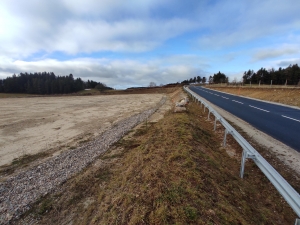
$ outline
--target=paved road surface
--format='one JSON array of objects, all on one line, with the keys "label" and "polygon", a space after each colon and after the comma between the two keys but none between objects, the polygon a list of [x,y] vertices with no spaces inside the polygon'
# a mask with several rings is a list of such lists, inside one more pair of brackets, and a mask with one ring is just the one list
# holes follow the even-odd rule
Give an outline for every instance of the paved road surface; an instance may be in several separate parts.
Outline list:
[{"label": "paved road surface", "polygon": [[207,100],[225,110],[242,119],[258,129],[287,145],[300,152],[300,110],[288,107],[278,105],[232,95],[226,94],[201,87],[196,87],[190,86],[189,88],[196,93]]}]

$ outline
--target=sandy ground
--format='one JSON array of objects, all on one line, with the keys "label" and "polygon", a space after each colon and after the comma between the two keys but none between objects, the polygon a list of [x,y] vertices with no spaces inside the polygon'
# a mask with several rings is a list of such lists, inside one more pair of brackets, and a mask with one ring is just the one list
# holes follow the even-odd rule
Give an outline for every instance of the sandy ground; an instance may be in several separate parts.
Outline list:
[{"label": "sandy ground", "polygon": [[14,159],[26,154],[32,154],[45,151],[54,150],[62,150],[76,147],[79,144],[87,141],[98,135],[116,122],[124,118],[144,110],[159,102],[163,94],[137,94],[135,95],[90,96],[78,97],[47,97],[25,98],[8,98],[0,99],[0,166],[9,163]]},{"label": "sandy ground", "polygon": [[300,153],[288,146],[268,135],[255,128],[248,123],[242,120],[228,112],[222,109],[208,101],[205,98],[204,101],[208,102],[217,112],[227,120],[232,122],[239,127],[245,132],[254,140],[258,143],[263,146],[267,149],[279,159],[287,166],[297,173],[300,178]]}]

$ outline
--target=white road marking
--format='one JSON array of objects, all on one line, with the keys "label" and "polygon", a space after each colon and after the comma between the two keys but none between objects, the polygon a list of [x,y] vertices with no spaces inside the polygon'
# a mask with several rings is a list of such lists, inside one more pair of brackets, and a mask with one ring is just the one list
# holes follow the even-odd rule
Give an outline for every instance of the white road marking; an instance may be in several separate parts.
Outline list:
[{"label": "white road marking", "polygon": [[222,98],[229,99],[229,98],[222,96],[221,95]]},{"label": "white road marking", "polygon": [[281,116],[295,121],[300,122],[300,120],[299,120],[289,117],[283,115]]},{"label": "white road marking", "polygon": [[249,104],[250,107],[255,108],[262,111],[269,112],[269,111],[263,109],[250,105]]},{"label": "white road marking", "polygon": [[243,103],[235,100],[231,100],[240,104],[245,104]]},{"label": "white road marking", "polygon": [[214,94],[214,95],[219,96],[218,94]]}]

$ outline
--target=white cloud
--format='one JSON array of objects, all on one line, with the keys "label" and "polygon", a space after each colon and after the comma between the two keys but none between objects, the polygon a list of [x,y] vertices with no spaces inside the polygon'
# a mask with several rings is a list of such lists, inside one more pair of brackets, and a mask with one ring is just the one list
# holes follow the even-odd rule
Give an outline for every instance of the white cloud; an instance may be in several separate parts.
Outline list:
[{"label": "white cloud", "polygon": [[53,59],[46,59],[32,62],[28,62],[20,60],[7,62],[4,66],[0,66],[0,78],[5,78],[12,75],[14,73],[18,74],[21,72],[26,72],[30,73],[47,71],[48,72],[53,72],[57,75],[67,75],[71,73],[76,77],[80,77],[84,80],[90,79],[108,84],[108,86],[125,88],[133,86],[147,86],[152,81],[158,84],[162,83],[164,84],[172,82],[180,82],[185,79],[199,75],[207,74],[203,70],[189,65],[179,64],[166,66],[163,61],[159,62],[155,60],[142,63],[136,60],[113,60],[102,58],[103,59],[83,58],[78,58],[73,60],[61,61]]},{"label": "white cloud", "polygon": [[65,24],[58,30],[57,35],[50,45],[52,49],[47,49],[47,51],[61,51],[73,54],[80,52],[84,52],[88,53],[100,51],[116,51],[139,52],[153,49],[158,46],[163,42],[168,39],[193,28],[195,24],[187,20],[174,18],[167,21],[141,20],[125,20],[112,23],[108,23],[104,21],[89,22],[85,21],[70,21]]},{"label": "white cloud", "polygon": [[289,58],[278,60],[272,62],[272,67],[278,68],[280,67],[284,68],[289,66],[290,65],[296,64],[300,65],[300,57],[298,58]]},{"label": "white cloud", "polygon": [[168,55],[157,57],[156,62],[158,63],[162,61],[163,61],[165,65],[180,65],[182,64],[188,66],[197,66],[203,68],[201,69],[206,69],[210,67],[208,59],[202,56],[197,55],[193,54],[175,54],[171,55]]},{"label": "white cloud", "polygon": [[299,13],[300,3],[298,0],[278,1],[271,0],[263,1],[253,0],[255,1],[234,2],[234,4],[230,1],[222,1],[221,3],[213,5],[207,9],[204,13],[207,22],[205,28],[210,32],[206,32],[199,37],[198,42],[202,48],[208,49],[220,49],[243,44],[263,38],[271,37],[280,34],[285,35],[293,31],[299,31],[300,27],[300,20]]},{"label": "white cloud", "polygon": [[232,82],[234,80],[238,82],[242,81],[243,77],[242,79],[244,71],[239,71],[237,72],[229,72],[225,75],[229,78],[229,82]]},{"label": "white cloud", "polygon": [[[49,1],[35,0],[20,1],[16,0],[0,0],[0,76],[5,76],[21,72],[52,71],[58,74],[65,75],[72,73],[76,76],[98,79],[110,85],[115,85],[116,81],[125,86],[126,82],[131,85],[146,85],[151,81],[158,83],[175,82],[202,74],[209,75],[203,71],[211,70],[212,74],[220,70],[224,72],[236,70],[240,72],[242,66],[249,68],[264,66],[268,59],[277,58],[276,64],[285,64],[290,60],[283,57],[299,58],[299,41],[300,19],[299,15],[300,1],[296,0],[235,1],[227,0],[214,2],[207,0],[200,1],[193,0],[188,3],[178,0],[147,0],[143,1],[133,0],[124,1],[120,0],[53,0]],[[56,54],[65,60],[55,59]],[[113,54],[112,59],[108,59],[108,54]],[[100,59],[92,58],[96,55],[100,55]],[[147,53],[140,58],[136,59],[142,53]],[[83,54],[87,58],[80,58]]]},{"label": "white cloud", "polygon": [[[47,52],[49,53],[57,51],[69,54],[88,53],[103,51],[140,52],[151,50],[159,46],[165,41],[191,30],[197,26],[196,22],[187,18],[178,18],[175,16],[168,18],[163,18],[157,17],[153,18],[142,16],[141,12],[146,12],[158,4],[156,1],[132,1],[126,2],[118,0],[110,1],[96,1],[92,0],[84,1],[73,1],[65,0],[64,3],[57,1],[44,1],[30,0],[25,2],[5,1],[0,4],[0,9],[2,13],[0,23],[2,30],[0,38],[0,43],[6,43],[1,48],[0,54],[15,58],[24,58],[38,52]],[[116,14],[120,16],[113,16]]]},{"label": "white cloud", "polygon": [[150,10],[159,6],[160,5],[168,3],[170,1],[164,1],[164,2],[157,0],[142,0],[144,1],[130,0],[125,1],[121,0],[100,0],[102,1],[94,0],[87,0],[83,1],[79,0],[62,0],[63,4],[69,11],[78,16],[85,16],[104,17],[109,19],[113,19],[130,16],[133,17],[145,17],[149,16]]},{"label": "white cloud", "polygon": [[282,46],[284,47],[274,48],[261,49],[255,52],[257,53],[254,54],[252,59],[254,62],[257,61],[273,58],[280,57],[280,56],[293,55],[299,53],[300,53],[299,46]]}]

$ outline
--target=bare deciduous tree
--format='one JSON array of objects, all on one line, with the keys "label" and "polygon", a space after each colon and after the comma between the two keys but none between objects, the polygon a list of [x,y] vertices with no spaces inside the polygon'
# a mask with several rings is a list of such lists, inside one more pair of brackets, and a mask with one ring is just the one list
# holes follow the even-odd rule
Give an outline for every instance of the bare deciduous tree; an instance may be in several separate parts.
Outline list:
[{"label": "bare deciduous tree", "polygon": [[150,82],[149,87],[156,87],[157,86],[155,82]]}]

